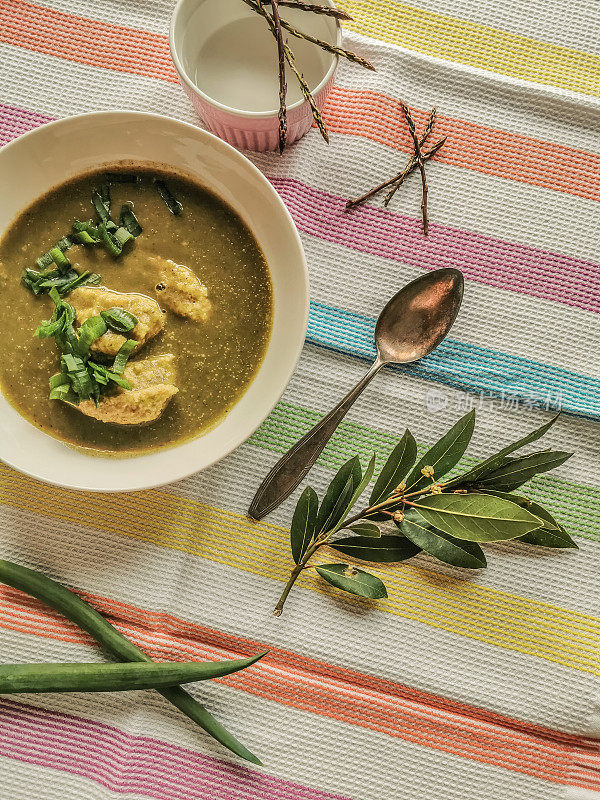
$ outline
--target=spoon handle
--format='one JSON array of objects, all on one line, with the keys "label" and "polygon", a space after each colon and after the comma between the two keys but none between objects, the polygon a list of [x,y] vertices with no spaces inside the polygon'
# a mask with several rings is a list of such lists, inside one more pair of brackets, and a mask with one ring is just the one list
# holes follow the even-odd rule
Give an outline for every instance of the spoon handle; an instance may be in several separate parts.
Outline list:
[{"label": "spoon handle", "polygon": [[378,357],[367,373],[349,393],[324,417],[306,434],[281,457],[264,479],[253,499],[249,509],[249,514],[253,519],[259,520],[276,508],[288,497],[301,482],[315,462],[339,424],[353,403],[384,364]]}]

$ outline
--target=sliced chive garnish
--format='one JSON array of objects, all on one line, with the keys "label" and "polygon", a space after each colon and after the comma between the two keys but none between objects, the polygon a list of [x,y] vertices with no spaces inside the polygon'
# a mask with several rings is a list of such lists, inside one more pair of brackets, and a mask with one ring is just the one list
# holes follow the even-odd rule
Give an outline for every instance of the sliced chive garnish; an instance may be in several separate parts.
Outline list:
[{"label": "sliced chive garnish", "polygon": [[58,269],[41,272],[26,268],[21,277],[21,281],[25,287],[37,295],[47,293],[50,288],[56,288],[60,295],[64,295],[68,293],[78,286],[89,284],[98,284],[101,280],[101,276],[96,273],[89,273],[89,271],[85,271],[80,274],[71,268],[66,272],[62,272]]},{"label": "sliced chive garnish", "polygon": [[111,255],[116,258],[122,253],[122,246],[118,240],[112,232],[108,230],[106,225],[103,221],[98,227],[98,231],[102,242],[105,247],[110,254]]},{"label": "sliced chive garnish", "polygon": [[56,246],[49,251],[52,259],[59,269],[68,269],[71,265],[70,261],[64,254],[60,247]]},{"label": "sliced chive garnish", "polygon": [[73,234],[74,238],[77,243],[85,245],[94,245],[100,242],[100,238],[94,238],[86,231],[80,231]]},{"label": "sliced chive garnish", "polygon": [[119,224],[127,229],[132,236],[136,238],[142,233],[142,228],[137,218],[129,204],[124,204],[122,207],[119,220]]},{"label": "sliced chive garnish", "polygon": [[122,388],[129,390],[132,388],[131,383],[120,375],[112,371],[108,370],[107,372],[109,379]]},{"label": "sliced chive garnish", "polygon": [[89,318],[82,323],[78,330],[78,335],[77,352],[80,357],[84,357],[88,354],[92,343],[107,331],[107,326],[103,318],[99,316],[95,316]]},{"label": "sliced chive garnish", "polygon": [[[66,383],[61,384],[55,387],[52,387],[49,394],[49,400],[65,400],[72,399],[74,402],[76,398],[72,392],[70,380],[69,381],[68,377]],[[70,397],[72,394],[72,398]]]},{"label": "sliced chive garnish", "polygon": [[129,381],[123,378],[103,365],[98,364],[89,360],[88,364],[91,368],[93,372],[95,380],[102,385],[106,385],[111,381],[123,388],[129,390],[131,389],[131,385]]},{"label": "sliced chive garnish", "polygon": [[154,183],[162,199],[163,199],[169,210],[173,215],[177,216],[181,214],[183,209],[182,205],[172,194],[164,181],[160,179],[154,179]]},{"label": "sliced chive garnish", "polygon": [[100,188],[92,192],[92,203],[100,219],[105,222],[110,218],[110,209],[111,201],[109,183],[103,183]]},{"label": "sliced chive garnish", "polygon": [[120,227],[115,230],[113,235],[117,240],[121,246],[122,249],[128,242],[133,241],[134,237],[129,231],[126,227]]},{"label": "sliced chive garnish", "polygon": [[52,376],[49,380],[49,385],[50,389],[56,388],[61,385],[65,385],[70,384],[70,382],[67,374],[60,372]]},{"label": "sliced chive garnish", "polygon": [[119,375],[123,373],[126,367],[130,355],[137,345],[139,343],[134,339],[127,339],[120,348],[115,358],[112,369],[113,372]]},{"label": "sliced chive garnish", "polygon": [[73,241],[71,237],[67,235],[59,240],[55,246],[38,258],[36,260],[36,266],[41,270],[47,269],[53,262],[57,263],[53,256],[53,252],[57,247],[61,252],[61,253],[69,249],[73,245]]},{"label": "sliced chive garnish", "polygon": [[114,307],[105,311],[101,311],[100,313],[107,326],[112,330],[119,333],[126,333],[132,330],[138,323],[138,319],[131,313],[119,307]]}]

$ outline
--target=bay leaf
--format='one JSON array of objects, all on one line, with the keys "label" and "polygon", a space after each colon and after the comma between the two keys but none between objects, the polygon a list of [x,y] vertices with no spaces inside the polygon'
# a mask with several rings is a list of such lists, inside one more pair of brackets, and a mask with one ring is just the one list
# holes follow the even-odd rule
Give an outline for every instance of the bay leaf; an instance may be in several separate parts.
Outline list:
[{"label": "bay leaf", "polygon": [[307,486],[301,495],[298,501],[294,512],[290,529],[291,550],[294,561],[298,564],[313,540],[316,528],[316,521],[318,506],[318,499],[316,493],[312,487]]},{"label": "bay leaf", "polygon": [[[329,485],[318,512],[316,524],[317,533],[334,527],[339,518],[335,519],[334,509],[338,503],[341,494],[346,491],[347,486],[349,479],[351,482],[351,491],[347,494],[346,502],[351,496],[353,489],[352,487],[360,483],[362,476],[362,472],[358,456],[355,456],[343,464],[334,477]],[[337,509],[337,513],[341,512],[345,506]]]},{"label": "bay leaf", "polygon": [[408,559],[420,552],[421,548],[404,536],[389,534],[384,534],[377,538],[362,536],[348,537],[337,541],[330,546],[348,556],[371,562],[388,563],[403,561]]},{"label": "bay leaf", "polygon": [[526,509],[504,499],[485,494],[472,493],[468,494],[451,494],[426,495],[418,500],[417,511],[430,525],[459,539],[481,542],[506,540],[520,537],[542,526],[541,520],[532,514]]},{"label": "bay leaf", "polygon": [[536,475],[553,469],[568,460],[573,454],[568,452],[547,450],[533,453],[515,459],[487,473],[477,481],[477,486],[495,488],[505,491],[510,491],[519,487]]},{"label": "bay leaf", "polygon": [[497,453],[489,457],[473,467],[465,473],[454,478],[445,484],[447,488],[472,483],[480,479],[503,464],[508,456],[513,452],[541,438],[555,423],[561,414],[557,414],[553,418],[522,438],[506,446]]},{"label": "bay leaf", "polygon": [[475,423],[475,410],[471,410],[454,424],[451,429],[432,446],[418,462],[406,480],[409,492],[415,492],[431,483],[431,479],[421,474],[421,469],[426,466],[431,466],[434,471],[433,480],[437,481],[457,464],[466,450],[473,432]]},{"label": "bay leaf", "polygon": [[366,520],[364,520],[351,524],[347,529],[358,535],[370,537],[379,537],[381,534],[381,530],[377,524]]},{"label": "bay leaf", "polygon": [[376,505],[387,498],[406,476],[409,470],[414,464],[417,454],[417,446],[414,438],[408,429],[407,429],[397,445],[392,450],[377,479],[370,497],[370,506]]},{"label": "bay leaf", "polygon": [[471,569],[481,569],[487,566],[485,556],[480,546],[474,541],[460,540],[440,530],[434,528],[426,523],[416,515],[406,515],[404,520],[397,525],[402,534],[421,549],[438,559],[451,565]]},{"label": "bay leaf", "polygon": [[550,530],[542,528],[533,531],[523,536],[518,538],[518,540],[527,544],[552,548],[569,548],[578,549],[578,545],[561,526],[558,530],[554,529]]},{"label": "bay leaf", "polygon": [[378,599],[387,597],[387,593],[384,583],[378,578],[365,571],[347,564],[335,563],[315,567],[318,574],[335,587],[343,590],[352,594],[372,599]]}]

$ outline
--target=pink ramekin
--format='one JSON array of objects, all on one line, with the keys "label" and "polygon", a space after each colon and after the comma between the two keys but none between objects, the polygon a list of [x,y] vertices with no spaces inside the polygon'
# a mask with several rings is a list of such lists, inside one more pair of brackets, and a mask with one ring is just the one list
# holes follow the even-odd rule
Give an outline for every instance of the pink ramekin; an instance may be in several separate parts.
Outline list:
[{"label": "pink ramekin", "polygon": [[[207,95],[194,81],[185,68],[185,58],[182,52],[186,27],[190,19],[207,0],[178,0],[171,18],[169,39],[172,60],[179,76],[182,87],[192,102],[198,115],[214,133],[237,148],[258,151],[277,150],[279,141],[277,110],[253,112],[232,108]],[[287,142],[291,143],[301,138],[312,127],[313,119],[309,104],[302,99],[287,106],[287,119],[288,123]],[[339,57],[332,54],[328,70],[312,93],[317,106],[321,111],[333,86]],[[234,3],[244,8],[243,0],[219,0],[222,4],[224,16]],[[338,20],[328,17],[336,28],[336,44],[341,47],[341,27]],[[328,5],[333,6],[333,0],[323,0]],[[248,8],[249,16],[254,13]]]}]

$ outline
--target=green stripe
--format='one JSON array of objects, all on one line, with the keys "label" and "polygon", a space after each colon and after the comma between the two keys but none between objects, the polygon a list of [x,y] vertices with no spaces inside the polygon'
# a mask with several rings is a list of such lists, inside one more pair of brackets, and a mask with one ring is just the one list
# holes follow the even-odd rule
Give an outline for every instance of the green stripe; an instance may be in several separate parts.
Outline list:
[{"label": "green stripe", "polygon": [[[558,477],[546,474],[537,477],[527,484],[527,496],[545,506],[573,535],[600,542],[600,489],[570,482]],[[316,463],[336,470],[352,456],[359,454],[363,461],[367,460],[373,451],[377,453],[379,465],[383,463],[400,438],[375,429],[345,421],[340,425]],[[281,401],[261,427],[250,439],[251,444],[276,453],[283,453],[312,427],[321,417],[320,413],[286,402]],[[461,470],[471,467],[479,460],[472,457],[464,457],[459,464]]]}]

